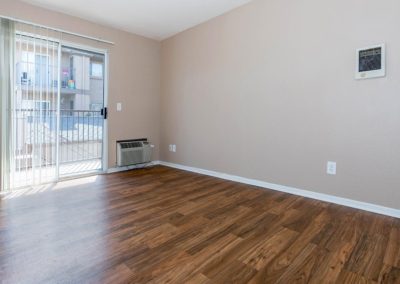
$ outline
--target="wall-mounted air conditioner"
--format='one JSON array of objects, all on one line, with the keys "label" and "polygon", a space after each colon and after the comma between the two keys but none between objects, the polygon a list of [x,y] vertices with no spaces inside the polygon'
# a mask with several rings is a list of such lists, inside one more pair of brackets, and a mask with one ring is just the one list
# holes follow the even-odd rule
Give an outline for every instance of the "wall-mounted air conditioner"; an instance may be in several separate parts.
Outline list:
[{"label": "wall-mounted air conditioner", "polygon": [[136,140],[131,140],[117,141],[117,165],[120,167],[146,163],[151,162],[152,150],[152,145],[145,139],[134,139]]}]

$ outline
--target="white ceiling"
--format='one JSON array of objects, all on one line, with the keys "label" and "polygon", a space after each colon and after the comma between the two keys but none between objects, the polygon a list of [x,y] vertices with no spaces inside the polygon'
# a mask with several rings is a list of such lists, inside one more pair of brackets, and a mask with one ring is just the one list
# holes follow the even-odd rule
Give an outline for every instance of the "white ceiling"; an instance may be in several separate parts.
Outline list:
[{"label": "white ceiling", "polygon": [[22,0],[28,3],[82,18],[86,19],[90,21],[159,40],[167,38],[175,34],[197,25],[210,19],[251,1],[253,0]]}]

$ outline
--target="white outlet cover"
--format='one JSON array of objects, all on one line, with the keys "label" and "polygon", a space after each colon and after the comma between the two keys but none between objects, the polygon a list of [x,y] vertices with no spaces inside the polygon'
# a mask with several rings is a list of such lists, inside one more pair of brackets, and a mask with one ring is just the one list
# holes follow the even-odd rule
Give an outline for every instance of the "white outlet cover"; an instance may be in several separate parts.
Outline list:
[{"label": "white outlet cover", "polygon": [[337,166],[336,162],[328,161],[327,164],[327,174],[332,175],[336,175],[336,166]]},{"label": "white outlet cover", "polygon": [[169,151],[172,152],[173,150],[173,145],[170,144],[169,147]]},{"label": "white outlet cover", "polygon": [[176,145],[172,145],[173,151],[174,152],[176,152]]},{"label": "white outlet cover", "polygon": [[120,111],[118,112],[122,111],[122,103],[117,103],[117,111]]}]

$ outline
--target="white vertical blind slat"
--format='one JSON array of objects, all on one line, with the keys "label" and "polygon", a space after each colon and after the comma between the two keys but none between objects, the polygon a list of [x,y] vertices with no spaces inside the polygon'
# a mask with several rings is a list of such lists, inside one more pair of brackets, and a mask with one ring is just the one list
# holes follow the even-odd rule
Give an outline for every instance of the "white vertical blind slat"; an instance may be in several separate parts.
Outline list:
[{"label": "white vertical blind slat", "polygon": [[55,128],[59,93],[58,88],[59,80],[58,76],[59,70],[58,61],[59,43],[54,41],[57,37],[61,39],[60,34],[50,33],[48,29],[22,24],[16,24],[15,52],[16,56],[15,61],[16,70],[15,74],[15,94],[12,98],[14,107],[12,109],[12,148],[10,162],[11,187],[16,188],[56,181],[56,140]]}]

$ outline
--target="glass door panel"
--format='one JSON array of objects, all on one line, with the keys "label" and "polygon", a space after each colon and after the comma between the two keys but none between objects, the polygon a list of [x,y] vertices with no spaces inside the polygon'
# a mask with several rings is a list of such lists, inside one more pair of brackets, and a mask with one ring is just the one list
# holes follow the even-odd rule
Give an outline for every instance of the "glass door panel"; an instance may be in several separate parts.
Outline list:
[{"label": "glass door panel", "polygon": [[63,46],[58,42],[27,34],[17,33],[15,37],[15,93],[11,99],[11,128],[10,185],[12,189],[57,181],[61,177],[71,176],[100,171],[103,169],[104,81],[105,55],[89,51]]},{"label": "glass door panel", "polygon": [[66,46],[62,46],[61,53],[61,63],[60,124],[60,142],[59,146],[60,170],[60,177],[73,175],[102,170],[103,152],[103,127],[104,119],[102,114],[102,110],[104,106],[104,67],[105,59],[104,55],[89,51]]}]

